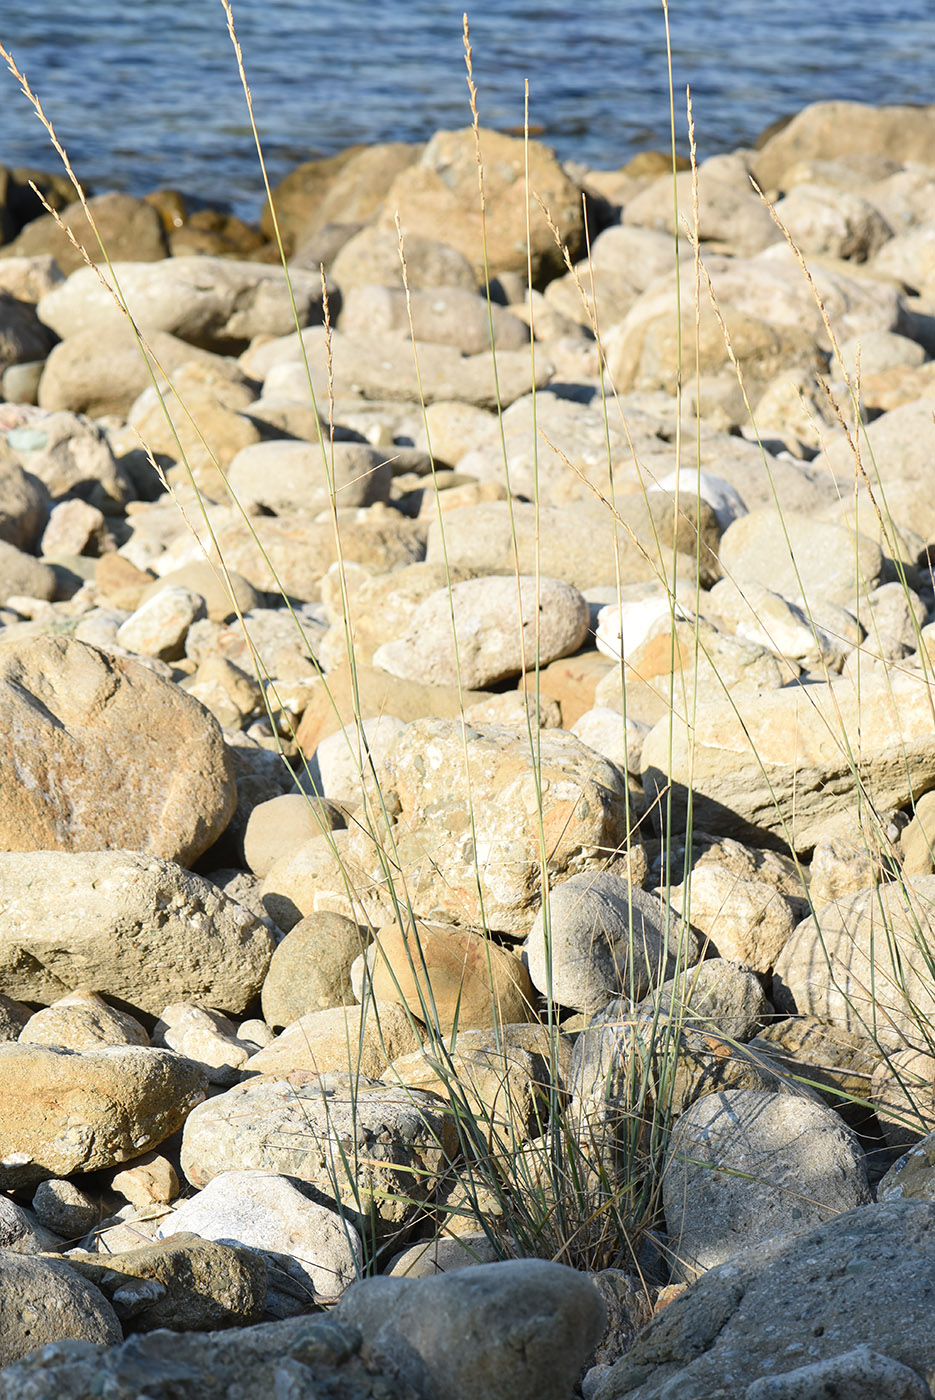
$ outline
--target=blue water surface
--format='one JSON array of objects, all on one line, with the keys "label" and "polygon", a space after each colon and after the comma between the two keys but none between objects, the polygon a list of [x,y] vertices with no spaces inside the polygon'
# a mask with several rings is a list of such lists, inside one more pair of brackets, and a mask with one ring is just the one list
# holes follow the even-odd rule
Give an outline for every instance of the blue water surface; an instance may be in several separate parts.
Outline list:
[{"label": "blue water surface", "polygon": [[[82,178],[96,190],[121,189],[137,193],[168,185],[255,219],[263,206],[262,185],[221,0],[36,0],[0,0],[0,39],[28,75]],[[234,11],[270,173],[275,182],[300,161],[358,142],[425,139],[437,128],[466,125],[470,119],[462,49],[462,0],[234,0]],[[749,142],[769,123],[817,99],[835,97],[878,103],[935,103],[935,3],[931,0],[850,0],[839,6],[807,0],[671,0],[669,11],[679,128],[684,132],[684,90],[691,86],[701,156]],[[668,146],[669,106],[664,11],[660,0],[544,0],[478,0],[468,8],[482,122],[504,130],[522,130],[525,80],[530,84],[530,119],[561,157],[613,169],[639,149]],[[57,168],[47,136],[10,76],[0,71],[0,164]]]}]

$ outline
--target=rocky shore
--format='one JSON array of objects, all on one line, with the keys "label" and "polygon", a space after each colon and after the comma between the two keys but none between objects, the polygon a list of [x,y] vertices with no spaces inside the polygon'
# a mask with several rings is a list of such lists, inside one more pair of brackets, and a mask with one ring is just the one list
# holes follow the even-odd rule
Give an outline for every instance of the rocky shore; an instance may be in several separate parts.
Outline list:
[{"label": "rocky shore", "polygon": [[[400,1400],[808,1400],[829,1394],[933,1400],[935,1257],[935,582],[935,108],[810,107],[759,143],[676,175],[681,237],[673,239],[673,175],[651,154],[614,173],[563,165],[533,141],[528,244],[523,142],[483,131],[486,216],[482,231],[473,132],[440,132],[426,145],[359,148],[298,168],[275,194],[292,289],[278,263],[272,228],[186,207],[173,192],[91,200],[112,264],[90,269],[13,171],[0,189],[0,1296],[0,1400],[273,1396]],[[87,225],[59,179],[41,185],[80,239]],[[144,346],[104,283],[119,287]]]}]

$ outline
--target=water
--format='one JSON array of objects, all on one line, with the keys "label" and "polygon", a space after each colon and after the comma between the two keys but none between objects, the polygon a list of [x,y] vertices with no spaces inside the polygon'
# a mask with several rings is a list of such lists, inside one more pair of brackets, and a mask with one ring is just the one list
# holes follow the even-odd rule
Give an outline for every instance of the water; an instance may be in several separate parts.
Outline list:
[{"label": "water", "polygon": [[[254,219],[263,205],[262,185],[221,0],[41,0],[30,8],[17,0],[0,0],[0,37],[26,72],[84,180],[96,190],[120,188],[137,194],[168,185]],[[461,43],[461,0],[235,0],[235,14],[272,181],[301,161],[358,142],[424,139],[439,128],[470,122]],[[685,84],[690,81],[701,156],[748,142],[771,121],[821,97],[877,102],[935,102],[935,7],[930,0],[848,0],[840,7],[803,0],[670,0],[674,74],[681,127]],[[641,148],[668,146],[669,106],[663,12],[659,0],[590,0],[574,5],[557,0],[478,0],[469,9],[483,124],[507,130],[523,128],[523,79],[529,78],[531,120],[561,157],[613,169]],[[41,126],[10,76],[0,70],[0,163],[55,169],[58,161]]]}]

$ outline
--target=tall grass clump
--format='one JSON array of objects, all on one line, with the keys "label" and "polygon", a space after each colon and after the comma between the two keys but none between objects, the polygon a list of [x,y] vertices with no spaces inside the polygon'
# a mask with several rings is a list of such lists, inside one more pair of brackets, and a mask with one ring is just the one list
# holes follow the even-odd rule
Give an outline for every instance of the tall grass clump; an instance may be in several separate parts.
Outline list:
[{"label": "tall grass clump", "polygon": [[[495,1257],[540,1256],[594,1271],[609,1267],[651,1269],[662,1248],[662,1195],[670,1132],[693,1077],[712,1073],[711,1057],[720,1063],[753,1059],[692,999],[700,977],[691,929],[691,873],[697,856],[696,803],[692,776],[679,793],[672,783],[662,785],[647,804],[626,784],[626,836],[621,848],[600,853],[607,868],[619,869],[645,839],[653,851],[667,925],[647,994],[627,981],[598,1032],[570,1018],[548,984],[535,1006],[537,1072],[531,1091],[519,1087],[517,1042],[494,1007],[492,1025],[482,1046],[461,1021],[440,1016],[411,888],[413,873],[400,849],[392,797],[370,752],[359,688],[352,597],[336,486],[334,377],[325,403],[318,396],[295,297],[292,298],[297,349],[318,421],[318,449],[328,487],[347,664],[354,700],[352,723],[346,724],[325,672],[319,672],[360,781],[360,803],[351,820],[369,835],[383,894],[406,951],[408,966],[390,966],[378,953],[364,971],[362,999],[380,1031],[374,977],[383,968],[423,1043],[422,1083],[428,1078],[444,1107],[450,1131],[436,1138],[448,1168],[442,1182],[412,1180],[412,1211],[397,1234],[379,1229],[371,1211],[362,1270],[378,1269],[413,1234],[471,1236],[464,1248],[478,1251],[482,1242]],[[703,661],[718,671],[701,618],[706,562],[699,523],[703,510],[701,320],[713,311],[786,529],[740,359],[709,272],[700,233],[698,165],[690,95],[686,93],[693,208],[686,222],[680,210],[676,177],[678,103],[668,43],[678,353],[672,467],[677,470],[670,536],[636,541],[667,596],[669,626],[668,707],[669,766],[681,726],[694,736],[699,720],[698,686],[693,679]],[[852,783],[871,868],[881,943],[891,942],[889,987],[857,988],[826,943],[823,925],[810,902],[808,865],[793,855],[829,977],[851,1005],[855,1022],[893,1064],[909,1106],[901,1116],[912,1123],[913,1075],[893,1060],[885,1009],[889,997],[913,1004],[913,986],[892,938],[887,890],[915,912],[914,931],[934,983],[933,955],[926,942],[926,915],[901,874],[888,813],[879,810],[868,788],[862,748],[866,736],[828,722],[828,742],[840,753],[842,774]],[[553,932],[548,894],[554,843],[543,815],[539,617],[522,618],[521,568],[494,328],[494,270],[489,265],[483,133],[467,17],[462,32],[477,179],[492,370],[520,616],[534,631],[533,659],[524,678],[533,701],[526,711],[525,740],[533,776],[545,943],[551,951]],[[882,479],[863,431],[859,370],[847,366],[811,270],[763,195],[807,281],[831,346],[828,377],[819,381],[832,415],[847,436],[853,457],[854,495],[863,488],[880,528],[897,580],[912,593]],[[583,267],[575,262],[547,208],[546,215],[586,312],[597,354],[597,395],[606,432],[606,480],[586,475],[565,459],[615,524],[617,597],[624,585],[620,539],[632,535],[620,500],[610,428],[628,433],[626,413],[610,373],[589,245]],[[284,763],[296,756],[300,791],[312,791],[314,781],[287,706],[249,635],[202,491],[189,467],[187,496],[200,516],[192,525],[244,629],[272,735],[277,736]],[[442,494],[422,383],[404,229],[396,220],[402,283],[450,604],[450,622],[456,659],[459,645]],[[367,1218],[361,1182],[373,1187],[374,1169],[357,1139],[326,1143],[338,1209]],[[539,425],[536,410],[536,302],[528,221],[537,193],[529,180],[529,93],[525,92],[526,212],[534,506],[540,498],[537,454],[541,447],[562,455]],[[169,380],[130,312],[103,243],[99,260],[81,249],[131,324],[182,462],[187,460],[167,400]],[[570,1035],[598,1035],[604,1086],[592,1094],[571,1094],[569,1074]],[[287,285],[290,272],[229,0],[222,0]],[[461,723],[475,885],[483,933],[489,934],[466,722]],[[321,825],[341,872],[347,906],[361,925],[370,926],[372,905],[327,823]],[[95,233],[93,213],[39,99],[7,50],[0,50],[52,139]],[[348,1021],[347,1066],[352,1098],[359,1082],[366,1019]],[[618,665],[621,728],[627,734],[628,692],[635,682],[622,646]],[[815,616],[803,585],[801,599],[826,679],[829,674],[821,639],[828,627]],[[654,479],[633,448],[632,466],[651,521]],[[722,693],[745,733],[750,733],[746,703],[725,678]],[[914,1027],[918,1050],[935,1055],[935,1033],[921,1013]],[[321,268],[326,346],[330,370],[332,324],[329,285]],[[257,549],[264,553],[255,518],[228,493]],[[633,908],[630,911],[627,966],[632,969],[641,940]],[[854,611],[866,592],[854,539]],[[301,619],[284,586],[279,593],[309,654]],[[796,852],[779,799],[773,801],[786,851]],[[693,315],[682,317],[682,279],[691,278]],[[691,628],[690,661],[679,652],[679,629]],[[768,763],[753,748],[753,760],[768,786]],[[488,975],[500,937],[487,938]],[[694,538],[694,557],[682,549],[686,526]],[[669,900],[686,891],[680,917]],[[411,1097],[411,1085],[400,1080],[398,1094]],[[917,623],[919,654],[930,665]],[[542,575],[537,535],[534,574]],[[457,666],[462,709],[467,689]],[[690,491],[684,484],[686,466],[695,479]]]}]

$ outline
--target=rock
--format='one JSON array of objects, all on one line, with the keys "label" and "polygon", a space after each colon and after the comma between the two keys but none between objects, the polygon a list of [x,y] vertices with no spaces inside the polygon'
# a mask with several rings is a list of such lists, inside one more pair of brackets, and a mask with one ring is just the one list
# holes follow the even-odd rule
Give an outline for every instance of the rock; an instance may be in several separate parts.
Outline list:
[{"label": "rock", "polygon": [[828,1394],[847,1395],[848,1400],[872,1400],[883,1394],[898,1400],[928,1400],[929,1390],[920,1373],[865,1345],[859,1345],[852,1349],[832,1358],[798,1367],[780,1376],[762,1378],[752,1383],[745,1393],[744,1400],[818,1400]]},{"label": "rock", "polygon": [[326,342],[324,335],[305,338],[308,366],[301,360],[296,342],[288,360],[274,365],[265,377],[263,399],[286,399],[305,404],[311,400],[309,377],[318,403],[326,402],[329,396],[414,404],[458,400],[492,410],[506,406],[530,392],[531,384],[543,388],[554,374],[554,367],[542,352],[532,367],[528,351],[502,350],[497,353],[496,377],[489,351],[463,356],[453,347],[419,339],[410,344],[391,333],[350,334],[334,331]]},{"label": "rock", "polygon": [[9,453],[0,457],[0,540],[26,553],[35,548],[46,525],[50,503],[47,489],[39,479],[27,473]]},{"label": "rock", "polygon": [[925,793],[914,802],[912,820],[902,833],[900,840],[903,856],[902,868],[906,876],[927,876],[935,873],[935,793]]},{"label": "rock", "polygon": [[676,912],[690,919],[692,926],[708,937],[721,957],[738,961],[760,973],[769,973],[800,920],[801,904],[778,892],[771,884],[755,879],[745,879],[727,868],[712,862],[697,865],[685,883],[669,891],[669,899]]},{"label": "rock", "polygon": [[342,729],[322,740],[309,762],[309,774],[328,801],[345,805],[351,811],[357,808],[364,799],[365,777],[371,765],[381,762],[405,728],[404,722],[394,715],[386,714]]},{"label": "rock", "polygon": [[868,1098],[873,1103],[884,1140],[889,1148],[900,1150],[917,1143],[920,1134],[928,1134],[935,1126],[935,1057],[923,1050],[910,1048],[891,1051],[875,1065]]},{"label": "rock", "polygon": [[236,364],[206,350],[201,350],[167,331],[147,329],[142,347],[128,322],[124,321],[110,325],[105,338],[95,326],[70,329],[67,337],[53,347],[45,363],[39,385],[38,400],[40,407],[48,411],[65,410],[98,418],[115,413],[125,419],[133,404],[152,383],[151,372],[159,379],[173,379],[182,365],[196,362],[213,368],[217,374],[236,372]]},{"label": "rock", "polygon": [[524,934],[541,899],[540,841],[544,838],[549,884],[573,874],[600,868],[610,853],[622,848],[628,841],[628,813],[625,783],[618,770],[562,730],[541,730],[535,767],[526,736],[499,725],[463,731],[457,720],[429,719],[410,723],[375,774],[395,823],[390,830],[356,828],[349,833],[348,854],[379,883],[386,879],[379,852],[385,849],[401,866],[411,907],[417,918]]},{"label": "rock", "polygon": [[935,781],[930,742],[931,714],[927,687],[906,670],[896,674],[861,676],[859,695],[851,679],[767,691],[740,706],[727,700],[700,702],[692,720],[696,737],[689,760],[687,735],[682,722],[676,719],[670,745],[669,720],[660,721],[645,740],[641,759],[645,789],[651,802],[671,780],[674,811],[682,813],[690,767],[696,826],[762,844],[764,832],[802,852],[810,850],[852,811],[857,782],[847,736],[855,735],[859,723],[864,742],[858,769],[862,789],[878,811],[907,805],[913,792],[926,791]]},{"label": "rock", "polygon": [[[695,502],[682,500],[676,515],[674,498],[662,492],[624,498],[617,504],[617,519],[599,503],[583,500],[560,506],[513,502],[489,502],[447,512],[443,522],[449,567],[472,567],[476,572],[509,575],[518,567],[521,574],[542,576],[562,580],[580,590],[667,578],[672,570],[672,540],[675,533],[681,578],[694,578],[700,543],[702,582],[711,583],[720,574],[715,557],[719,535],[715,514],[705,502],[698,513]],[[436,521],[429,527],[426,557],[431,564],[445,561],[440,528]]]},{"label": "rock", "polygon": [[[343,293],[356,286],[371,285],[403,288],[398,238],[394,230],[371,225],[363,229],[344,244],[332,263],[331,276]],[[474,249],[466,256],[448,243],[437,240],[433,232],[427,237],[407,228],[405,238],[407,279],[411,289],[433,290],[439,286],[453,287],[476,294],[478,281],[472,266]]]},{"label": "rock", "polygon": [[[928,965],[928,932],[932,924],[935,876],[908,879],[863,891],[820,909],[797,926],[774,969],[773,999],[778,1009],[812,1015],[855,1033],[872,1036],[892,1051],[914,1046],[919,1029],[935,1011]],[[886,937],[880,938],[881,920],[885,921]]]},{"label": "rock", "polygon": [[212,884],[161,859],[125,851],[81,852],[38,851],[30,853],[0,853],[0,980],[15,997],[52,1003],[76,985],[94,985],[104,994],[156,1015],[172,1000],[202,1000],[235,1013],[243,1011],[260,989],[274,947],[271,935],[253,915],[227,898]]},{"label": "rock", "polygon": [[706,957],[704,961],[680,968],[675,976],[649,992],[637,1008],[637,1012],[647,1017],[667,1016],[680,1025],[688,1025],[737,1042],[749,1041],[771,1010],[759,980],[747,966],[718,957]]},{"label": "rock", "polygon": [[338,442],[322,447],[315,443],[280,440],[256,443],[239,451],[230,463],[227,478],[228,487],[245,510],[257,505],[267,512],[278,514],[297,510],[314,515],[329,509],[332,502],[338,507],[359,507],[387,499],[393,472],[382,451],[356,442]]},{"label": "rock", "polygon": [[6,255],[0,258],[0,290],[19,301],[34,305],[47,292],[64,280],[64,275],[56,261],[50,254],[41,254],[34,257],[13,257]]},{"label": "rock", "polygon": [[0,1043],[18,1040],[20,1032],[30,1019],[33,1013],[30,1007],[7,996],[0,994]]},{"label": "rock", "polygon": [[144,601],[118,629],[116,637],[117,645],[128,651],[170,662],[179,660],[185,655],[185,642],[189,627],[204,614],[204,605],[200,596],[183,587],[163,587]]},{"label": "rock", "polygon": [[0,760],[0,786],[5,798],[0,844],[8,849],[92,850],[104,846],[126,847],[189,864],[221,834],[234,810],[235,797],[232,768],[218,726],[194,700],[132,660],[110,655],[63,636],[40,636],[28,642],[0,646],[0,685],[4,760]]},{"label": "rock", "polygon": [[290,792],[257,804],[250,813],[243,836],[244,858],[247,866],[259,879],[263,879],[278,861],[297,851],[306,841],[335,828],[338,824],[337,812],[326,802],[300,793]]},{"label": "rock", "polygon": [[407,342],[414,335],[415,340],[452,346],[465,355],[490,353],[491,333],[497,350],[522,350],[529,344],[529,327],[505,308],[487,303],[486,299],[462,288],[438,286],[431,289],[411,289],[408,301],[403,287],[364,285],[349,288],[343,295],[338,327],[345,334],[394,333]]},{"label": "rock", "polygon": [[52,1342],[72,1337],[103,1346],[121,1342],[122,1330],[114,1310],[98,1289],[78,1277],[63,1261],[31,1257],[3,1249],[0,1253],[0,1286],[4,1299],[0,1331],[0,1367],[4,1367]]},{"label": "rock", "polygon": [[353,1075],[359,1073],[373,1079],[383,1078],[390,1061],[417,1049],[421,1042],[410,1015],[397,1001],[376,992],[363,1006],[341,1006],[307,1012],[296,1019],[278,1036],[252,1056],[243,1067],[245,1075],[285,1076],[296,1070],[317,1074],[336,1071]]},{"label": "rock", "polygon": [[79,1051],[103,1045],[149,1045],[149,1038],[143,1026],[133,1017],[110,1006],[97,994],[85,991],[77,991],[59,999],[48,1007],[32,1015],[19,1036],[20,1043],[52,1045]]},{"label": "rock", "polygon": [[446,1033],[454,1026],[468,1028],[485,1027],[533,1019],[534,992],[525,968],[516,955],[494,944],[481,933],[462,928],[418,924],[378,928],[366,957],[370,971],[368,994],[380,1001],[402,1002],[413,1017]]},{"label": "rock", "polygon": [[28,472],[43,482],[53,500],[75,495],[96,506],[106,514],[120,513],[131,493],[129,479],[115,459],[101,428],[83,415],[67,412],[48,412],[30,405],[7,406],[3,414],[2,427],[4,450]]},{"label": "rock", "polygon": [[225,365],[219,373],[214,364],[195,361],[178,365],[169,380],[160,379],[143,390],[127,411],[127,426],[158,463],[164,467],[169,486],[187,486],[192,482],[213,500],[226,501],[229,493],[224,473],[239,452],[260,442],[261,431],[246,411],[255,402],[255,388]]},{"label": "rock", "polygon": [[595,1390],[593,1400],[661,1400],[668,1385],[670,1394],[719,1394],[725,1400],[747,1400],[751,1384],[783,1376],[805,1357],[811,1366],[852,1352],[855,1340],[922,1374],[929,1373],[931,1353],[924,1289],[932,1271],[935,1207],[923,1202],[896,1202],[861,1207],[799,1234],[751,1246],[707,1274],[659,1313],[624,1358],[614,1365]]},{"label": "rock", "polygon": [[[552,696],[560,705],[563,727],[575,733],[584,743],[600,752],[605,752],[585,734],[577,734],[576,725],[585,714],[596,707],[596,685],[613,669],[619,674],[619,664],[615,669],[612,661],[594,651],[583,651],[574,656],[551,663],[537,673],[527,673],[520,685],[528,691],[539,691],[540,701]],[[610,752],[604,755],[622,766]],[[619,731],[620,723],[618,711],[616,722]]]},{"label": "rock", "polygon": [[563,271],[562,253],[541,210],[533,203],[530,191],[534,189],[552,216],[573,259],[580,255],[583,239],[581,193],[546,146],[484,129],[480,133],[481,158],[484,166],[486,217],[482,228],[478,181],[477,146],[472,128],[437,132],[425,147],[418,162],[399,175],[390,188],[379,224],[392,228],[397,212],[406,242],[410,233],[434,236],[442,228],[448,242],[467,257],[479,282],[483,281],[485,256],[492,273],[527,270],[527,253],[531,256],[533,280],[538,284]]},{"label": "rock", "polygon": [[55,598],[57,591],[57,582],[55,574],[51,567],[5,541],[0,540],[0,607],[13,598],[28,597],[50,601]]},{"label": "rock", "polygon": [[[314,233],[335,222],[368,222],[377,211],[395,175],[410,166],[420,153],[421,146],[402,142],[348,147],[331,156],[298,164],[272,189],[278,227],[287,245],[297,248]],[[260,228],[269,240],[274,240],[275,230],[270,209],[265,208],[261,219]]]},{"label": "rock", "polygon": [[[751,1054],[763,1053],[789,1077],[803,1083],[854,1128],[864,1128],[871,1110],[866,1106],[870,1091],[870,1081],[882,1055],[867,1034],[849,1031],[805,1014],[765,1025],[749,1043]],[[868,1173],[872,1164],[868,1156]]]},{"label": "rock", "polygon": [[314,1186],[314,1199],[334,1207],[359,1230],[386,1234],[411,1217],[448,1163],[454,1148],[454,1126],[435,1096],[411,1090],[403,1097],[398,1090],[374,1080],[332,1072],[319,1077],[297,1070],[286,1077],[256,1077],[207,1102],[189,1115],[183,1135],[182,1168],[189,1181],[199,1188],[226,1171],[261,1170],[290,1176]]},{"label": "rock", "polygon": [[43,1252],[54,1252],[62,1247],[62,1236],[44,1227],[37,1212],[25,1209],[5,1195],[0,1195],[0,1250],[29,1255],[37,1255]]},{"label": "rock", "polygon": [[878,1183],[877,1199],[882,1203],[898,1200],[919,1200],[932,1202],[935,1198],[935,1134],[931,1133],[917,1142],[894,1163]]},{"label": "rock", "polygon": [[240,1072],[250,1057],[256,1053],[258,1047],[241,1033],[235,1024],[221,1014],[184,1001],[165,1006],[153,1030],[153,1043],[173,1050],[199,1065],[210,1083],[228,1085],[240,1081]]},{"label": "rock", "polygon": [[0,1189],[9,1190],[35,1185],[47,1177],[62,1177],[127,1161],[158,1144],[182,1125],[191,1109],[204,1098],[205,1081],[198,1067],[171,1052],[140,1046],[109,1047],[77,1054],[58,1047],[7,1044],[0,1046],[0,1065],[7,1087],[0,1124]]},{"label": "rock", "polygon": [[65,1240],[77,1240],[95,1228],[101,1220],[101,1210],[97,1202],[83,1190],[69,1180],[50,1178],[39,1183],[32,1199],[32,1208],[41,1224]]},{"label": "rock", "polygon": [[146,1245],[105,1258],[73,1250],[68,1257],[68,1266],[106,1295],[129,1332],[149,1332],[163,1327],[175,1332],[200,1331],[259,1321],[266,1307],[267,1273],[264,1261],[252,1250],[201,1239],[194,1233],[172,1235],[171,1239]]},{"label": "rock", "polygon": [[526,1023],[510,1025],[498,1018],[494,1030],[473,1029],[459,1022],[452,1051],[424,1048],[396,1059],[383,1077],[411,1088],[428,1090],[451,1102],[453,1113],[469,1114],[472,1125],[467,1134],[469,1141],[485,1140],[493,1153],[541,1135],[549,1115],[549,1090],[558,1089],[559,1074],[546,1028]]},{"label": "rock", "polygon": [[[115,275],[134,321],[145,330],[165,331],[201,348],[223,354],[240,352],[256,334],[291,335],[295,323],[291,300],[281,267],[219,258],[196,256],[169,258],[159,263],[113,262],[113,272],[102,269],[105,280]],[[82,267],[39,301],[39,318],[63,339],[94,324],[101,332],[124,323],[124,316],[94,270]],[[294,271],[290,276],[301,326],[320,319],[321,283],[319,274]]]},{"label": "rock", "polygon": [[185,588],[203,599],[208,618],[217,622],[234,622],[238,612],[245,615],[260,607],[261,599],[257,591],[242,576],[231,570],[221,575],[206,561],[195,561],[161,576],[145,586],[140,602],[145,603],[164,588]]},{"label": "rock", "polygon": [[468,570],[447,570],[443,563],[430,564],[421,562],[381,575],[365,574],[354,583],[349,580],[347,567],[333,566],[322,580],[322,599],[332,626],[323,643],[322,654],[329,671],[347,664],[347,632],[349,623],[357,662],[370,667],[374,652],[381,643],[404,636],[419,605],[435,592],[471,576]]},{"label": "rock", "polygon": [[862,1153],[855,1137],[830,1108],[800,1096],[737,1088],[703,1096],[679,1116],[670,1139],[663,1186],[666,1225],[675,1260],[674,1277],[689,1281],[735,1254],[747,1244],[795,1233],[871,1200]]},{"label": "rock", "polygon": [[872,589],[881,580],[882,552],[874,541],[861,537],[855,541],[851,533],[843,528],[784,512],[781,527],[775,511],[761,510],[752,511],[732,524],[721,539],[720,556],[722,566],[731,578],[742,586],[747,580],[759,583],[801,606],[803,596],[807,603],[813,597],[853,607],[856,569],[863,589]]},{"label": "rock", "polygon": [[391,1259],[385,1271],[387,1276],[397,1278],[421,1279],[478,1265],[495,1262],[496,1257],[490,1242],[483,1233],[446,1237],[439,1237],[413,1245]]},{"label": "rock", "polygon": [[269,1026],[276,1028],[288,1026],[308,1012],[349,1005],[352,999],[350,968],[355,959],[363,953],[370,939],[370,934],[356,923],[338,914],[323,912],[307,916],[295,924],[274,952],[262,992],[263,1015]]},{"label": "rock", "polygon": [[350,850],[350,833],[343,829],[309,839],[301,847],[277,861],[261,884],[261,897],[267,913],[282,930],[288,932],[305,917],[316,913],[331,912],[339,914],[358,924],[374,926],[389,922],[396,914],[384,871],[370,873],[359,865]]},{"label": "rock", "polygon": [[63,556],[87,554],[91,556],[98,555],[113,546],[114,540],[107,528],[106,518],[98,508],[75,497],[61,501],[51,509],[48,523],[42,535],[39,552],[45,556],[54,558]]},{"label": "rock", "polygon": [[112,1189],[124,1197],[138,1210],[145,1210],[155,1205],[164,1205],[174,1200],[179,1194],[179,1182],[175,1169],[167,1158],[156,1152],[150,1152],[133,1161],[130,1166],[114,1174],[111,1180]]},{"label": "rock", "polygon": [[39,321],[33,306],[0,290],[0,374],[14,366],[32,364],[43,361],[54,344],[54,338],[47,328]]},{"label": "rock", "polygon": [[488,698],[485,692],[461,691],[455,686],[429,686],[396,677],[367,665],[358,665],[353,673],[346,664],[329,671],[326,681],[314,688],[297,731],[297,740],[304,753],[311,756],[325,737],[348,725],[354,725],[358,716],[364,721],[389,713],[407,722],[422,717],[452,717],[462,713],[462,707]]},{"label": "rock", "polygon": [[524,954],[531,979],[538,990],[561,1006],[591,1013],[602,1009],[613,998],[625,990],[637,999],[643,995],[652,980],[670,975],[669,962],[688,932],[660,900],[615,875],[598,871],[577,873],[551,889],[547,901],[536,916],[524,945]]},{"label": "rock", "polygon": [[[778,240],[781,236],[768,211],[751,185],[745,170],[739,168],[735,174],[708,160],[700,164],[696,171],[684,170],[673,176],[670,172],[662,174],[626,204],[623,213],[623,228],[635,227],[668,235],[668,255],[664,260],[659,256],[659,273],[669,273],[675,256],[672,238],[675,228],[675,205],[677,201],[680,236],[684,231],[685,221],[703,243],[713,246],[712,251],[730,252],[740,256],[750,256]],[[638,245],[632,251],[643,251]]]},{"label": "rock", "polygon": [[735,636],[768,648],[777,655],[821,669],[824,665],[837,670],[842,656],[861,640],[863,629],[842,609],[841,625],[833,631],[819,625],[812,603],[796,605],[758,581],[746,578],[741,585],[732,578],[723,578],[710,591],[710,603],[717,615],[719,627],[732,632]]},{"label": "rock", "polygon": [[257,1253],[265,1261],[270,1289],[302,1306],[339,1296],[357,1276],[362,1263],[362,1246],[355,1227],[302,1192],[292,1178],[261,1171],[231,1171],[215,1177],[193,1197],[180,1203],[174,1212],[160,1223],[157,1233],[159,1239],[193,1235]]},{"label": "rock", "polygon": [[[423,1279],[379,1278],[360,1282],[346,1292],[337,1308],[337,1319],[354,1322],[364,1333],[375,1355],[391,1358],[429,1400],[494,1400],[515,1400],[534,1393],[543,1400],[562,1400],[570,1393],[588,1352],[600,1336],[606,1314],[603,1301],[590,1281],[571,1269],[542,1260],[528,1259],[493,1263]],[[478,1349],[476,1339],[482,1337],[485,1343]]]},{"label": "rock", "polygon": [[880,249],[893,235],[893,230],[879,211],[867,200],[853,192],[836,189],[817,183],[798,184],[775,204],[775,213],[799,250],[806,259],[823,256],[864,262]]},{"label": "rock", "polygon": [[[332,521],[311,521],[307,515],[292,512],[278,517],[257,516],[247,523],[232,516],[217,531],[212,558],[220,557],[259,590],[309,601],[317,599],[321,578],[336,559],[337,549]],[[388,570],[419,561],[425,554],[424,531],[418,522],[407,520],[393,509],[371,506],[364,519],[342,522],[341,541],[344,560],[367,559],[379,570]]]},{"label": "rock", "polygon": [[[374,665],[398,676],[428,684],[457,684],[459,675],[463,684],[474,689],[483,689],[535,666],[537,658],[543,664],[577,651],[584,643],[588,630],[588,609],[578,590],[559,580],[541,577],[497,578],[488,577],[462,581],[431,595],[416,610],[406,634],[396,642],[388,642],[374,652]],[[452,615],[457,644],[452,635]]]},{"label": "rock", "polygon": [[166,247],[158,215],[146,202],[124,193],[112,192],[89,198],[88,205],[97,229],[96,234],[79,199],[70,203],[58,214],[58,221],[49,212],[31,220],[5,250],[9,256],[30,258],[45,254],[53,256],[60,269],[67,274],[85,266],[85,259],[62,229],[61,224],[71,231],[92,262],[103,263],[102,243],[110,260],[126,259],[136,263],[146,263],[165,258]]},{"label": "rock", "polygon": [[105,1350],[82,1343],[58,1343],[0,1374],[0,1398],[7,1400],[29,1393],[42,1400],[93,1400],[103,1375],[112,1400],[137,1400],[143,1393],[153,1400],[173,1400],[182,1385],[189,1400],[223,1400],[238,1389],[257,1395],[270,1394],[283,1385],[297,1393],[331,1392],[349,1400],[423,1400],[410,1386],[384,1370],[376,1372],[360,1358],[362,1339],[356,1328],[318,1315],[214,1333],[189,1335],[160,1330]]},{"label": "rock", "polygon": [[891,157],[901,164],[914,160],[930,166],[935,123],[931,108],[892,105],[875,107],[857,102],[832,101],[812,104],[801,111],[779,131],[769,136],[754,156],[753,169],[757,181],[767,193],[783,187],[787,171],[804,160],[831,160],[846,156],[878,155]]}]

